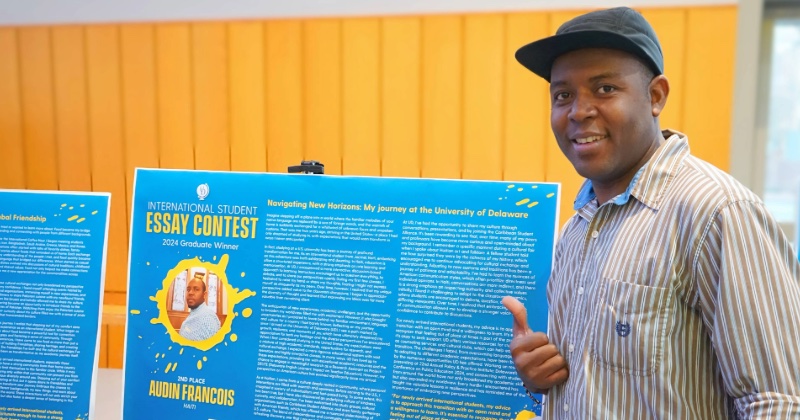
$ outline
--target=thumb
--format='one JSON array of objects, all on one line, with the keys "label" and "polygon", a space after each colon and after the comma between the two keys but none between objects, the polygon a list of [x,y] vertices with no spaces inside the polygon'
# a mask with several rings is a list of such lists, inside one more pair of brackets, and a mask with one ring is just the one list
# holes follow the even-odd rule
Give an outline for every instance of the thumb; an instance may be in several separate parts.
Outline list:
[{"label": "thumb", "polygon": [[516,298],[509,296],[505,296],[501,302],[509,311],[513,317],[513,323],[512,332],[514,337],[521,335],[525,335],[533,331],[528,327],[527,316],[527,311],[524,305]]}]

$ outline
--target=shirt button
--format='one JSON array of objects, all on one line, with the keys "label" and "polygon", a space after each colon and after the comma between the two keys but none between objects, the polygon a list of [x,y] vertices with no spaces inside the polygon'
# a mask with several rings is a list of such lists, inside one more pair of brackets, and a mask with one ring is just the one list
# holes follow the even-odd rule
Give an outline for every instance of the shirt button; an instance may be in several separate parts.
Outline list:
[{"label": "shirt button", "polygon": [[579,287],[578,291],[576,292],[580,295],[582,295],[584,292],[584,287]]},{"label": "shirt button", "polygon": [[563,410],[565,411],[569,411],[567,410],[569,409],[568,404],[564,404]]},{"label": "shirt button", "polygon": [[574,346],[573,344],[569,344],[568,349],[568,350],[571,354],[574,350]]},{"label": "shirt button", "polygon": [[598,238],[599,234],[600,233],[596,230],[594,231],[593,231],[591,235],[593,239],[594,239]]}]

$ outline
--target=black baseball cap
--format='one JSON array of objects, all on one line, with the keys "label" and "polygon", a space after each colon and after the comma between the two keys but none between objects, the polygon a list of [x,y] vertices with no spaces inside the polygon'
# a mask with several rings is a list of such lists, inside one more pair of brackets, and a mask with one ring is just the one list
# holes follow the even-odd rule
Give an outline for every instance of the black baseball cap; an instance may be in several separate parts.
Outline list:
[{"label": "black baseball cap", "polygon": [[518,49],[515,56],[518,62],[550,83],[552,65],[557,57],[568,52],[585,48],[607,48],[625,51],[638,57],[657,75],[663,74],[664,66],[661,46],[654,30],[647,20],[637,11],[627,7],[617,7],[592,12],[576,17],[560,26],[555,35],[532,42]]}]

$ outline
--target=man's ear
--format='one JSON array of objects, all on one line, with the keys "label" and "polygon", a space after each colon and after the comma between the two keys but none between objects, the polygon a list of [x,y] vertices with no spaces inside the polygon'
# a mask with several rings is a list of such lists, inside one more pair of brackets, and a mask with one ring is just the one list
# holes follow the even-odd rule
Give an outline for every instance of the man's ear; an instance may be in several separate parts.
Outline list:
[{"label": "man's ear", "polygon": [[658,75],[652,79],[648,87],[649,94],[651,105],[651,110],[653,117],[658,117],[665,107],[669,93],[669,82],[665,75]]}]

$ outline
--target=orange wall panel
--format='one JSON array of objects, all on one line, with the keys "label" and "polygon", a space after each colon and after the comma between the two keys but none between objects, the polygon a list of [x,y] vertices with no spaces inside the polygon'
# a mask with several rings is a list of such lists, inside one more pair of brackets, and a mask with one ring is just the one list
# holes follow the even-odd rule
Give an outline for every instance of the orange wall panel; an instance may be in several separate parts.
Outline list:
[{"label": "orange wall panel", "polygon": [[193,116],[192,109],[193,98],[192,83],[191,38],[189,24],[164,24],[156,26],[156,68],[159,141],[159,154],[161,166],[167,168],[194,169],[194,162]]},{"label": "orange wall panel", "polygon": [[[155,168],[159,167],[158,114],[156,103],[155,31],[153,25],[127,25],[120,28],[120,58],[121,98],[125,163],[126,200],[131,204],[134,178],[135,167]],[[131,207],[126,205],[126,220],[129,225]],[[112,197],[113,202],[121,197]]]},{"label": "orange wall panel", "polygon": [[194,97],[193,106],[195,142],[193,151],[195,168],[205,170],[230,170],[230,152],[228,106],[227,29],[225,23],[198,23],[191,26],[192,41],[191,50],[193,75],[192,82],[192,90]]},{"label": "orange wall panel", "polygon": [[86,31],[88,90],[88,116],[91,152],[92,190],[112,193],[108,241],[107,264],[105,290],[110,291],[125,291],[127,287],[128,226],[126,217],[129,204],[126,196],[124,147],[122,123],[119,36],[118,26],[91,26]]},{"label": "orange wall panel", "polygon": [[88,128],[87,103],[87,79],[84,29],[79,27],[52,28],[55,111],[55,125],[56,133],[59,187],[64,190],[91,191],[91,153]]},{"label": "orange wall panel", "polygon": [[[109,351],[108,340],[108,325],[101,325],[100,330],[100,338],[98,360],[98,367],[103,368],[108,367],[108,355]],[[119,351],[120,349],[115,348],[111,351]]]},{"label": "orange wall panel", "polygon": [[421,141],[422,153],[422,161],[421,176],[425,178],[462,178],[462,86],[463,74],[462,59],[463,55],[462,38],[463,18],[459,16],[434,16],[423,18],[422,29],[422,79],[421,83],[422,107],[422,137]]},{"label": "orange wall panel", "polygon": [[341,21],[334,19],[304,21],[304,29],[303,61],[304,65],[303,98],[303,123],[305,139],[304,159],[321,161],[324,165],[326,174],[342,174],[342,98],[341,79],[342,71],[341,44],[342,40]]},{"label": "orange wall panel", "polygon": [[46,189],[50,190],[59,188],[57,151],[55,135],[55,129],[52,48],[50,29],[42,27],[26,27],[18,30],[18,45],[23,137],[25,146],[24,160],[26,187],[30,189]]},{"label": "orange wall panel", "polygon": [[684,113],[684,123],[682,129],[687,134],[692,153],[726,171],[729,169],[731,119],[733,110],[733,85],[735,57],[735,34],[737,23],[736,8],[709,7],[688,9],[687,26],[685,80],[685,91],[683,103]]},{"label": "orange wall panel", "polygon": [[264,45],[263,26],[260,22],[238,22],[229,24],[229,47],[230,119],[231,169],[238,171],[265,171],[267,167],[267,153],[265,133]]},{"label": "orange wall panel", "polygon": [[107,360],[107,368],[121,369],[123,365],[125,326],[117,325],[108,325],[107,328],[108,333],[107,340],[108,345]]},{"label": "orange wall panel", "polygon": [[276,21],[266,23],[265,27],[266,93],[267,153],[267,172],[285,172],[288,166],[299,164],[303,157],[303,50],[302,21]]},{"label": "orange wall panel", "polygon": [[505,50],[504,20],[502,15],[477,15],[466,17],[464,22],[463,91],[463,121],[462,178],[471,179],[502,180],[503,152],[504,147],[502,127],[504,68],[512,63],[504,56]]},{"label": "orange wall panel", "polygon": [[421,20],[417,17],[385,18],[382,23],[381,44],[381,133],[381,176],[420,177],[420,126]]},{"label": "orange wall panel", "polygon": [[25,188],[25,146],[23,140],[21,101],[20,94],[21,88],[20,84],[17,30],[9,28],[0,28],[0,57],[4,57],[0,62],[0,148],[3,152],[3,161],[0,167],[0,188],[11,188],[20,189]]},{"label": "orange wall panel", "polygon": [[380,81],[380,21],[376,18],[363,18],[343,20],[342,44],[343,134],[343,174],[352,175],[380,175],[381,160],[380,117]]}]

